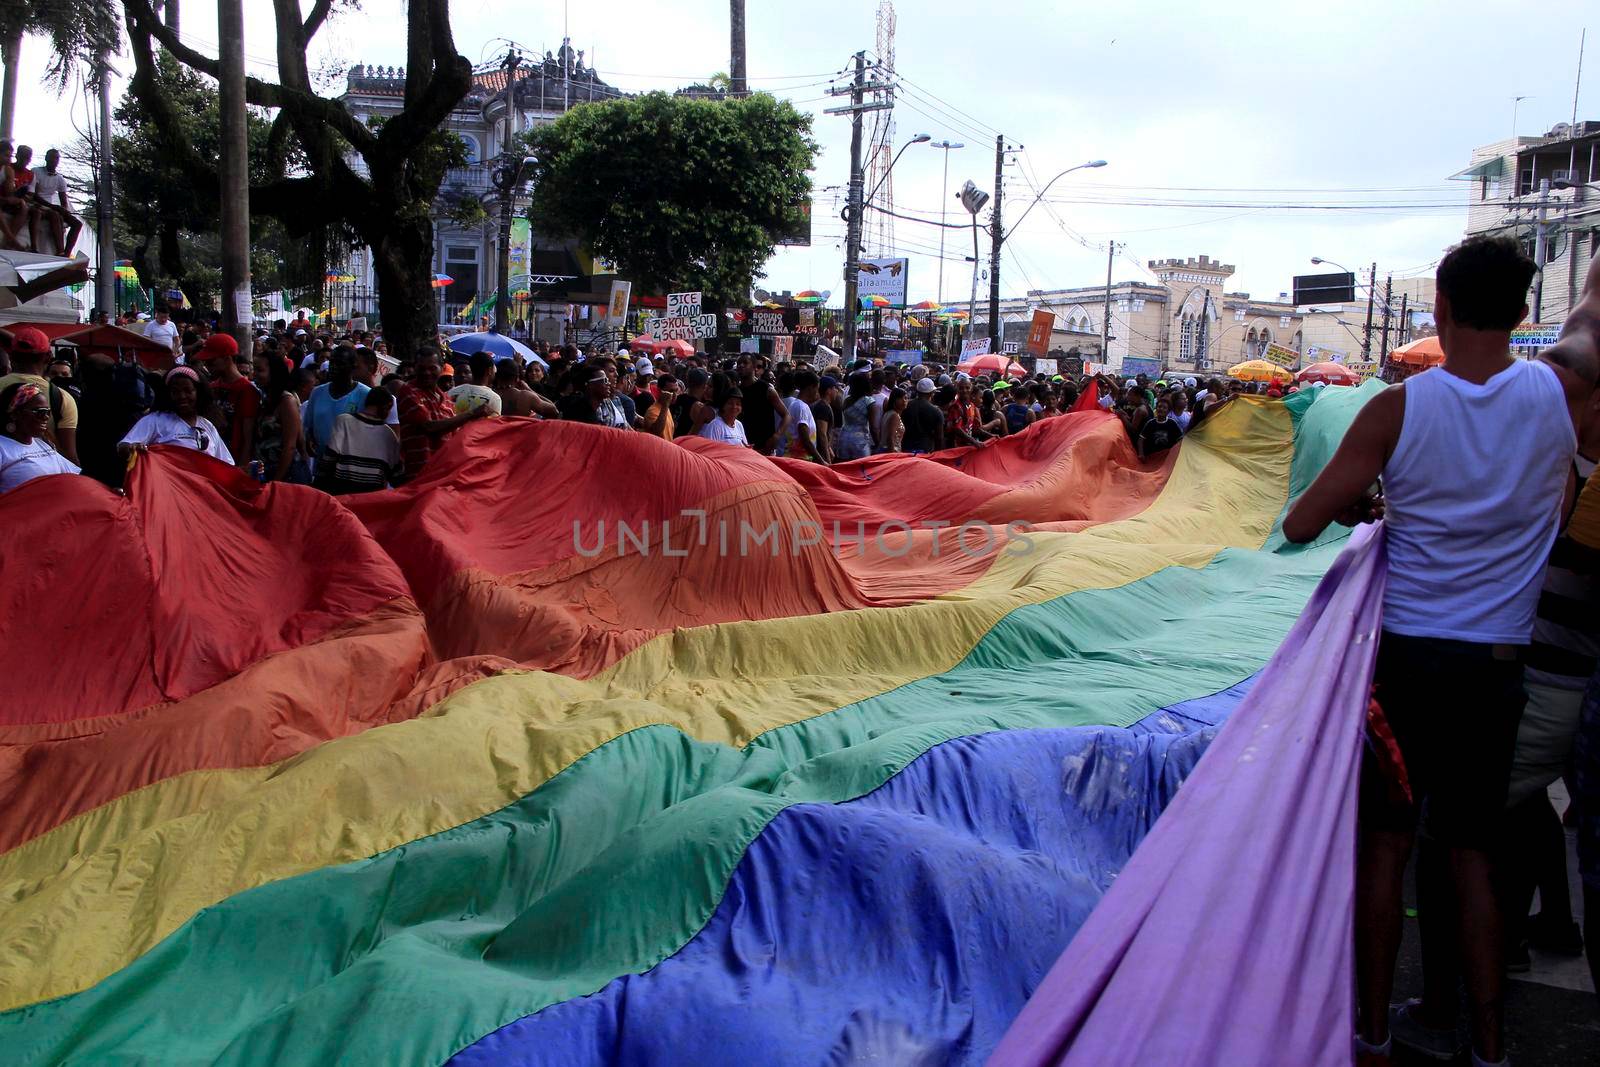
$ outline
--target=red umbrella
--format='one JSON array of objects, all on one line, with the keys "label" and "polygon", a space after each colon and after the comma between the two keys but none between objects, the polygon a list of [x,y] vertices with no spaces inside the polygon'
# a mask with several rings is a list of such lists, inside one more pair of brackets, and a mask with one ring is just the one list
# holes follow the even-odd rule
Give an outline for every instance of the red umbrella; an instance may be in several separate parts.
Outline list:
[{"label": "red umbrella", "polygon": [[695,354],[694,346],[690,342],[679,339],[663,341],[658,341],[645,337],[635,337],[630,343],[630,348],[635,351],[641,351],[653,354],[673,355],[686,358]]},{"label": "red umbrella", "polygon": [[1353,386],[1361,384],[1362,377],[1341,364],[1325,361],[1312,364],[1299,372],[1297,380],[1302,383],[1322,383],[1328,385]]},{"label": "red umbrella", "polygon": [[973,357],[959,364],[956,369],[961,372],[971,375],[982,374],[1003,374],[1010,377],[1024,378],[1028,372],[1023,366],[1006,356],[992,353]]},{"label": "red umbrella", "polygon": [[1437,336],[1419,339],[1392,351],[1389,356],[1391,362],[1409,366],[1430,367],[1443,363],[1444,357],[1441,343]]}]

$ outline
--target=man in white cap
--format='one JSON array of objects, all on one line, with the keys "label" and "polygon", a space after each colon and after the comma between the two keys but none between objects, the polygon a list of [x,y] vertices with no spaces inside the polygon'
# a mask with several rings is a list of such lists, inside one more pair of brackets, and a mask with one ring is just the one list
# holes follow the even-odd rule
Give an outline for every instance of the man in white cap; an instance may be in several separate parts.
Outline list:
[{"label": "man in white cap", "polygon": [[931,400],[938,387],[932,378],[924,377],[918,380],[915,387],[916,395],[906,408],[902,417],[905,429],[902,447],[909,453],[939,452],[944,446],[944,413]]},{"label": "man in white cap", "polygon": [[637,387],[639,391],[648,391],[654,399],[660,401],[660,391],[655,379],[656,370],[650,359],[644,356],[640,356],[634,365],[635,372],[637,376]]}]

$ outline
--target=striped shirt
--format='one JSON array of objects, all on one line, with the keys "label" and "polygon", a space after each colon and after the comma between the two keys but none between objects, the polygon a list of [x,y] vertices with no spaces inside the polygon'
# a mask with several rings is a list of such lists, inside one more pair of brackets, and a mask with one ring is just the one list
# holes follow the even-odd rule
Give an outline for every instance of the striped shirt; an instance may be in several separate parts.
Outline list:
[{"label": "striped shirt", "polygon": [[[1554,544],[1538,601],[1532,640],[1527,659],[1526,680],[1531,683],[1562,690],[1583,691],[1600,658],[1600,577],[1575,566],[1579,552],[1570,523]],[[1578,455],[1575,462],[1579,497],[1596,466],[1596,462]]]}]

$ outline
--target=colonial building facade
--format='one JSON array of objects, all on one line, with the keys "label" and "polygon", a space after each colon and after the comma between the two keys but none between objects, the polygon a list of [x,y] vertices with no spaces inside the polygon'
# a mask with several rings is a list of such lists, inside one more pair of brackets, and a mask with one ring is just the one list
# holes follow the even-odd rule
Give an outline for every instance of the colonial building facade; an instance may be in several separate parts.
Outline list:
[{"label": "colonial building facade", "polygon": [[[505,68],[476,72],[472,87],[443,126],[462,139],[468,153],[469,164],[449,171],[435,204],[435,272],[454,280],[439,290],[439,322],[456,324],[475,297],[486,298],[499,290],[499,195],[490,179],[504,145],[506,110],[510,107],[512,143],[529,129],[553,121],[576,104],[618,98],[624,95],[583,64],[583,53],[564,43],[559,51],[520,67],[509,93]],[[509,317],[525,321],[533,333],[558,341],[574,304],[586,307],[596,295],[603,305],[610,286],[600,267],[569,242],[553,241],[533,233],[529,247],[519,250],[509,281],[529,296],[513,304]],[[391,116],[403,109],[405,69],[358,64],[348,70],[343,103],[359,121]],[[340,276],[354,280],[332,282],[330,296],[340,314],[372,314],[376,309],[376,287],[367,250],[358,248]],[[452,221],[451,207],[467,196],[483,200],[489,220],[465,228]],[[526,217],[527,199],[519,197],[515,213]]]},{"label": "colonial building facade", "polygon": [[[1147,264],[1156,281],[1115,281],[1109,289],[1110,341],[1102,352],[1102,331],[1107,310],[1106,286],[1031,291],[1024,297],[1000,302],[1004,340],[1025,340],[1033,310],[1042,309],[1056,314],[1051,349],[1116,370],[1127,360],[1152,360],[1166,369],[1197,373],[1219,372],[1240,361],[1258,357],[1270,342],[1298,350],[1301,346],[1304,317],[1285,297],[1274,301],[1253,299],[1249,293],[1227,291],[1227,282],[1236,268],[1203,255],[1184,259],[1153,260]],[[979,334],[988,327],[980,321]]]}]

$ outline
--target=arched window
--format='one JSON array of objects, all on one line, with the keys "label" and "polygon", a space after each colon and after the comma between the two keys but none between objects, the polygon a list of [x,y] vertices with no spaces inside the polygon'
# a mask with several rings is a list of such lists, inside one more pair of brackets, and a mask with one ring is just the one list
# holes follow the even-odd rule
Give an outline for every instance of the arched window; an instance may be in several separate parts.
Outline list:
[{"label": "arched window", "polygon": [[1185,313],[1182,318],[1180,331],[1179,357],[1181,362],[1192,363],[1194,355],[1196,322],[1192,315]]},{"label": "arched window", "polygon": [[1249,327],[1241,340],[1241,357],[1245,359],[1254,358],[1258,352],[1258,335],[1254,327]]},{"label": "arched window", "polygon": [[475,164],[482,160],[481,146],[476,136],[468,133],[457,133],[465,146],[468,164]]}]

